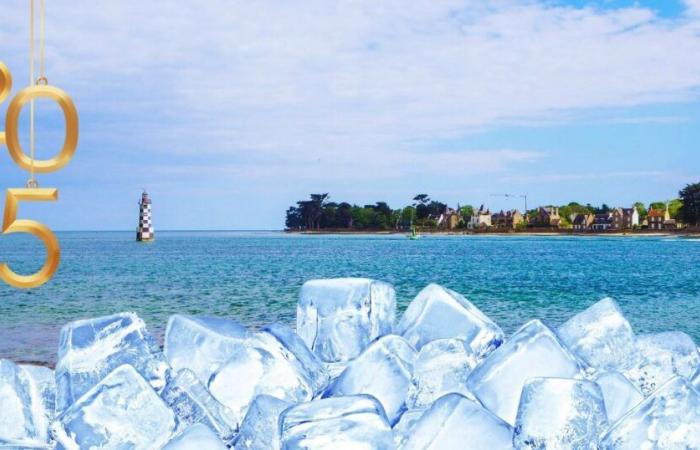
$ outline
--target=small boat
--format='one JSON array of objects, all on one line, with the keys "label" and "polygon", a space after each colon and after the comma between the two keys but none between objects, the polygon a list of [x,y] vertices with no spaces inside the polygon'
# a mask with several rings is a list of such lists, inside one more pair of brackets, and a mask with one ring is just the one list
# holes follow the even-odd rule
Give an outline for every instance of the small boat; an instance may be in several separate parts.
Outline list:
[{"label": "small boat", "polygon": [[412,226],[411,229],[411,234],[407,235],[407,237],[411,240],[415,240],[420,239],[421,236],[417,233],[415,226]]}]

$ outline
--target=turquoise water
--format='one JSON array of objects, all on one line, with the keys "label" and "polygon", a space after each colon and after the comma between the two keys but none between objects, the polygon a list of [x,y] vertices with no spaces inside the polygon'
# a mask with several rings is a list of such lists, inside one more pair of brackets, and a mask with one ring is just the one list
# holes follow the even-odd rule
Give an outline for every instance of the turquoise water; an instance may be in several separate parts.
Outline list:
[{"label": "turquoise water", "polygon": [[[700,344],[700,240],[657,237],[555,237],[459,236],[427,237],[413,242],[402,236],[308,236],[260,232],[159,232],[155,244],[137,244],[132,232],[58,232],[63,254],[60,269],[50,282],[37,290],[19,291],[0,284],[0,356],[17,360],[49,362],[54,360],[60,326],[69,320],[132,310],[142,316],[157,335],[162,335],[169,314],[176,313],[231,316],[252,327],[276,320],[293,323],[298,289],[305,280],[321,277],[364,276],[389,281],[396,286],[401,310],[423,286],[434,281],[461,292],[510,333],[531,318],[543,318],[556,325],[607,294],[618,300],[637,332],[680,330],[688,333]],[[28,273],[40,267],[43,250],[39,243],[27,237],[1,236],[0,241],[0,260],[9,262],[16,271]]]}]

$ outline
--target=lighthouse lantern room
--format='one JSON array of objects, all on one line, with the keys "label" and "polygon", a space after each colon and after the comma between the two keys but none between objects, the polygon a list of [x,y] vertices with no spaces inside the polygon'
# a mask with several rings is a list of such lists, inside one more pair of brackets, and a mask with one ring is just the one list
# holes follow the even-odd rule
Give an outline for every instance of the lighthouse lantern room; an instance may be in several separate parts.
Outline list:
[{"label": "lighthouse lantern room", "polygon": [[155,240],[151,214],[151,200],[147,192],[143,190],[142,197],[139,203],[139,223],[137,229],[136,240],[140,242],[147,242]]}]

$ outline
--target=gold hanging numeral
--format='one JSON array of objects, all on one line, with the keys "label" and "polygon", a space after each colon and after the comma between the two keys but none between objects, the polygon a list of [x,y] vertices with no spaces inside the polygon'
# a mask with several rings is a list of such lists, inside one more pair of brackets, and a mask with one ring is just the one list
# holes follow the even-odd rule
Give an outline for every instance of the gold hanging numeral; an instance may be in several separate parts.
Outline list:
[{"label": "gold hanging numeral", "polygon": [[[10,93],[12,86],[12,79],[11,74],[7,66],[0,62],[0,103],[2,103]],[[0,145],[5,144],[5,132],[0,130]]]},{"label": "gold hanging numeral", "polygon": [[11,270],[6,263],[0,263],[0,279],[13,287],[22,288],[32,288],[40,286],[48,281],[56,271],[60,261],[60,250],[58,242],[54,234],[47,226],[33,220],[16,219],[19,201],[56,201],[58,197],[58,190],[54,188],[11,188],[7,190],[2,234],[21,233],[28,233],[42,240],[47,250],[47,256],[43,266],[38,272],[30,275],[20,275]]},{"label": "gold hanging numeral", "polygon": [[[11,157],[22,169],[29,170],[33,166],[35,171],[41,173],[53,172],[62,168],[70,161],[77,147],[78,139],[78,114],[73,102],[66,92],[56,87],[45,85],[38,85],[28,87],[19,91],[10,103],[7,110],[5,131],[6,144]],[[35,98],[49,98],[57,102],[63,111],[65,122],[65,137],[63,145],[58,155],[50,159],[44,160],[32,160],[23,150],[19,141],[19,131],[18,127],[19,117],[22,108],[26,103]]]}]

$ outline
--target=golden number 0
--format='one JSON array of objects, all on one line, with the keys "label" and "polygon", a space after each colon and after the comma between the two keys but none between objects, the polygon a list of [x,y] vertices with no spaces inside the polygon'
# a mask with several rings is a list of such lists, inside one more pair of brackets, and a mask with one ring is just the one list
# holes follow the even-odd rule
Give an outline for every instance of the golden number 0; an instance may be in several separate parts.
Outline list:
[{"label": "golden number 0", "polygon": [[30,170],[32,163],[32,159],[24,153],[19,140],[19,131],[18,127],[19,117],[22,108],[26,103],[35,98],[49,98],[57,102],[63,111],[65,122],[65,137],[62,149],[56,157],[46,160],[33,160],[34,170],[39,173],[46,173],[58,170],[68,163],[76,150],[78,141],[78,114],[73,102],[66,92],[56,87],[44,85],[38,85],[25,88],[17,93],[8,106],[5,129],[5,140],[11,157],[20,167],[26,170]]},{"label": "golden number 0", "polygon": [[56,201],[58,197],[58,191],[54,188],[12,188],[7,190],[4,218],[2,228],[2,234],[21,233],[29,233],[42,240],[47,250],[47,256],[43,266],[38,272],[30,275],[20,275],[11,270],[6,263],[0,263],[0,279],[12,286],[20,288],[30,288],[37,287],[47,282],[56,271],[60,261],[60,250],[58,242],[52,231],[41,223],[31,220],[16,219],[19,201]]}]

